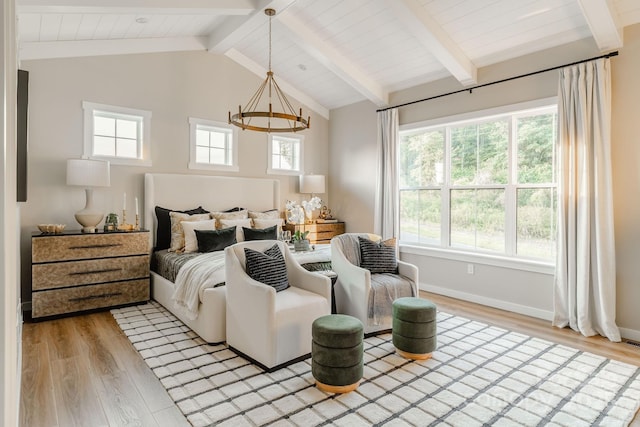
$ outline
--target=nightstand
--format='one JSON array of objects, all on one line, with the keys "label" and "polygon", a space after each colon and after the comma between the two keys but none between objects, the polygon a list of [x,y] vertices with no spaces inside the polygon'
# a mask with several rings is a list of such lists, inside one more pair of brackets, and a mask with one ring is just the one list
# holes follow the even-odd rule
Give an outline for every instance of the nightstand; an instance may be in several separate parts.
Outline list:
[{"label": "nightstand", "polygon": [[288,230],[292,232],[292,235],[296,230],[305,231],[309,231],[307,238],[309,239],[311,244],[328,244],[332,238],[345,232],[345,222],[333,222],[331,223],[294,224],[285,224],[283,228],[284,230]]},{"label": "nightstand", "polygon": [[79,231],[66,231],[60,234],[47,234],[33,233],[32,238],[32,318],[38,318],[149,301],[150,296],[149,261],[149,232],[144,230],[129,232],[100,232],[93,234],[85,234]]}]

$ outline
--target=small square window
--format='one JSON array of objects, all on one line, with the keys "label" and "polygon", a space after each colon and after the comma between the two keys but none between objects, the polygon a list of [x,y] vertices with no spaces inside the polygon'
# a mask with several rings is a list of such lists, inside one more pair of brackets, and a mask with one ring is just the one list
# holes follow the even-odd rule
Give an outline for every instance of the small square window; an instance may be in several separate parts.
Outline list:
[{"label": "small square window", "polygon": [[270,135],[269,140],[269,166],[267,173],[271,174],[292,175],[299,175],[303,172],[303,136],[292,136]]},{"label": "small square window", "polygon": [[113,164],[136,165],[151,166],[150,147],[150,125],[151,111],[137,110],[130,108],[83,102],[84,116],[84,155],[89,158],[109,160]]},{"label": "small square window", "polygon": [[234,171],[239,172],[237,146],[237,130],[228,124],[195,118],[189,118],[190,128],[190,156],[189,169],[200,169]]}]

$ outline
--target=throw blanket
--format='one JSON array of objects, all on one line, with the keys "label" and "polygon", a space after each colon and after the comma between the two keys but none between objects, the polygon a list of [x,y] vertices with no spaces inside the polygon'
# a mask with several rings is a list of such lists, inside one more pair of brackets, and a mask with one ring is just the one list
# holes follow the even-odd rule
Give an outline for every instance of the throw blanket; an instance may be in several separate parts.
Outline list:
[{"label": "throw blanket", "polygon": [[[225,261],[224,251],[219,251],[201,254],[196,257],[190,259],[181,266],[176,276],[175,283],[176,287],[172,299],[187,318],[193,320],[197,318],[200,300],[205,289],[224,285],[225,279],[224,261]],[[330,245],[317,245],[315,250],[302,252],[290,251],[294,258],[302,265],[307,264],[326,263],[331,261]]]},{"label": "throw blanket", "polygon": [[411,281],[400,275],[384,273],[378,274],[371,274],[371,291],[369,295],[368,309],[368,326],[377,326],[383,324],[392,324],[392,304],[395,299],[403,297],[415,297],[414,291],[414,287]]}]

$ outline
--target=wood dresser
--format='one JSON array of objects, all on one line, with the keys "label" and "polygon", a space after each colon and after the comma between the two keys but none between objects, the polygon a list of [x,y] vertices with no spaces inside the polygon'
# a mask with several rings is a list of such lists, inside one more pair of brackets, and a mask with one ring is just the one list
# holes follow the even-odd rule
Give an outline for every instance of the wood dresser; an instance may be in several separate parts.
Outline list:
[{"label": "wood dresser", "polygon": [[333,222],[331,223],[294,224],[285,224],[283,229],[291,231],[293,234],[296,230],[309,231],[307,238],[309,239],[311,244],[328,244],[333,237],[345,233],[345,222]]},{"label": "wood dresser", "polygon": [[100,232],[93,234],[85,234],[79,231],[66,231],[60,234],[46,234],[34,233],[32,237],[32,318],[38,318],[149,301],[150,295],[150,278],[149,232],[144,230],[129,232]]}]

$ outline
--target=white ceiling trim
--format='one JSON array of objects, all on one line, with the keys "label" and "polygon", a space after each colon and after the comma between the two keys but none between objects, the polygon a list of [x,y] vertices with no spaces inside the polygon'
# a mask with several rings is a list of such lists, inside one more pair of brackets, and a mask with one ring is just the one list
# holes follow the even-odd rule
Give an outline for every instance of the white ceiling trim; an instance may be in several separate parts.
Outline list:
[{"label": "white ceiling trim", "polygon": [[372,79],[335,48],[320,38],[315,34],[304,24],[288,13],[278,14],[278,22],[282,23],[285,29],[292,33],[291,40],[317,60],[324,66],[368,99],[379,106],[383,106],[388,105],[389,99],[388,91],[382,86]]},{"label": "white ceiling trim", "polygon": [[[329,119],[329,110],[324,106],[303,92],[297,89],[287,82],[282,80],[277,76],[276,76],[278,84],[284,92],[306,105],[311,109],[327,120]],[[235,49],[230,49],[225,52],[226,56],[263,79],[266,78],[267,69],[264,68],[254,61],[241,53]]]},{"label": "white ceiling trim", "polygon": [[129,39],[95,40],[42,42],[25,42],[20,44],[19,53],[20,60],[27,60],[55,58],[130,54],[181,51],[206,50],[207,37],[178,37],[176,38],[151,38]]},{"label": "white ceiling trim", "polygon": [[219,28],[213,31],[209,36],[208,49],[210,52],[222,54],[226,52],[261,25],[264,24],[267,18],[264,13],[265,8],[271,8],[275,9],[277,13],[285,9],[297,0],[271,0],[262,4],[260,9],[256,10],[247,17],[236,17],[230,18]]},{"label": "white ceiling trim", "polygon": [[621,29],[618,24],[612,8],[608,0],[577,0],[577,1],[588,24],[592,34],[598,46],[601,51],[607,51],[617,49],[623,47],[623,34]]},{"label": "white ceiling trim", "polygon": [[462,50],[449,36],[435,20],[431,17],[417,0],[387,0],[388,4],[402,23],[448,71],[463,85],[477,84],[477,68]]}]

